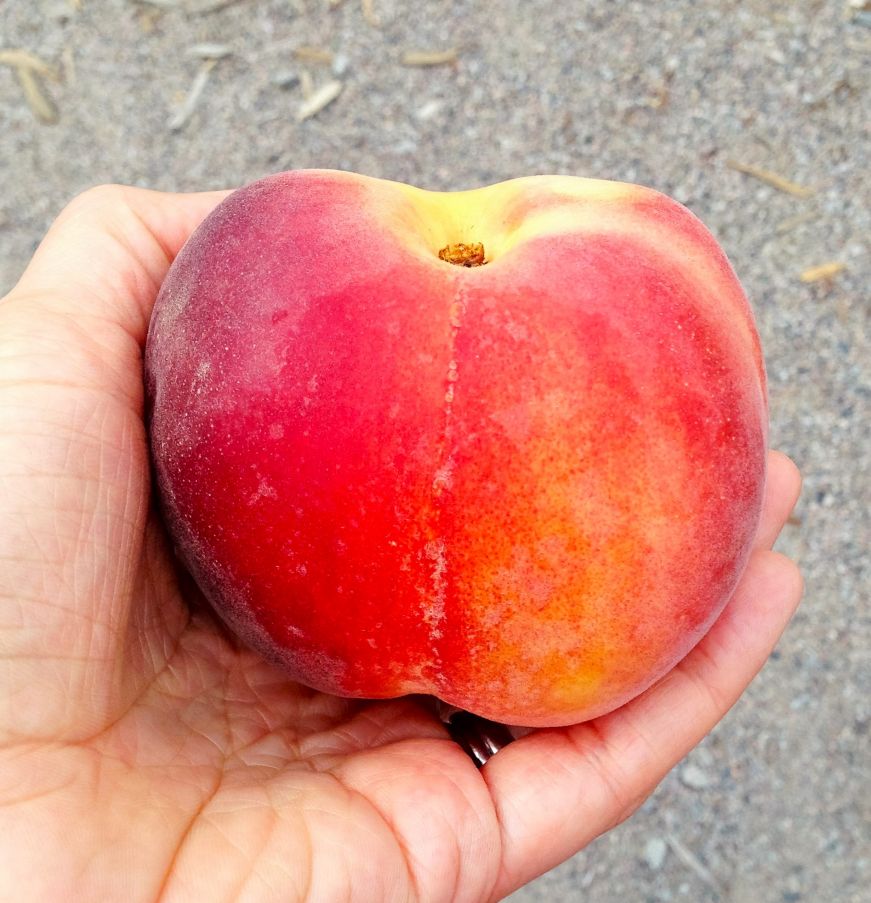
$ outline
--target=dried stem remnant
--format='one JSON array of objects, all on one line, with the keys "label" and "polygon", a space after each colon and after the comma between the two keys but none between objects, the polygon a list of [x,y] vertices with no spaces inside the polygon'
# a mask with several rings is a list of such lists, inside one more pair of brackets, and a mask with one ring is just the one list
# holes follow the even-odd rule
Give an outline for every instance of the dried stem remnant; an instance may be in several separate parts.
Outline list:
[{"label": "dried stem remnant", "polygon": [[467,267],[476,267],[486,263],[483,243],[477,242],[473,243],[458,243],[450,244],[439,250],[438,255],[439,259],[455,265]]}]

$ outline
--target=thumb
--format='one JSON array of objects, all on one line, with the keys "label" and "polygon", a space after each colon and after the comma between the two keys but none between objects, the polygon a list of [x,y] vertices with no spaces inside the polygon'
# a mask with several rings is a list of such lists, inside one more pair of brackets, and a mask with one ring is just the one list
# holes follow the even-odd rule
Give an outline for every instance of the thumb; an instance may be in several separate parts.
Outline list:
[{"label": "thumb", "polygon": [[141,343],[144,339],[153,301],[168,268],[190,233],[228,192],[172,194],[118,185],[105,185],[90,189],[77,197],[57,217],[19,281],[5,301],[16,306],[79,318],[95,318],[116,323]]},{"label": "thumb", "polygon": [[[146,649],[147,608],[141,599],[134,603],[143,558],[148,507],[148,467],[142,412],[142,347],[153,302],[165,272],[188,235],[223,195],[172,195],[108,186],[82,194],[60,214],[16,287],[0,304],[0,624],[0,735],[31,738],[67,735],[98,725],[132,693],[131,658],[136,649]],[[115,679],[115,664],[125,661],[126,684]]]}]

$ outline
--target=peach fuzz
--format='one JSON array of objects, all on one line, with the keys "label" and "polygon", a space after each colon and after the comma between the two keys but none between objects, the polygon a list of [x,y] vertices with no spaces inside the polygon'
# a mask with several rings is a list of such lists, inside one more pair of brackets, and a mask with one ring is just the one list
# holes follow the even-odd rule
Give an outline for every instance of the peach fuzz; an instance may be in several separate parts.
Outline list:
[{"label": "peach fuzz", "polygon": [[745,565],[758,522],[764,481],[767,411],[762,357],[748,302],[724,254],[700,221],[676,202],[643,187],[570,177],[534,176],[470,191],[438,193],[340,171],[298,171],[271,176],[235,192],[208,217],[177,256],[157,299],[146,347],[147,408],[154,464],[163,513],[179,553],[217,612],[242,639],[285,668],[290,677],[329,693],[375,699],[422,692],[494,720],[529,726],[562,725],[592,718],[622,705],[672,668],[704,634],[729,598]]}]

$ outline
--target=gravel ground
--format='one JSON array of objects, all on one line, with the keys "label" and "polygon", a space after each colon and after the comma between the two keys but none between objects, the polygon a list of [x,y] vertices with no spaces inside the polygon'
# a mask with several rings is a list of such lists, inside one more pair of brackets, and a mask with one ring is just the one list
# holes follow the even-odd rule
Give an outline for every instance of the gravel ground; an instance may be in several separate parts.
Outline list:
[{"label": "gravel ground", "polygon": [[[800,560],[808,582],[805,603],[767,668],[723,724],[672,774],[634,818],[511,899],[521,901],[694,901],[860,903],[871,888],[869,757],[869,359],[869,85],[871,81],[871,4],[835,0],[606,2],[373,2],[377,25],[356,0],[331,5],[325,0],[237,0],[212,13],[199,11],[214,0],[0,0],[0,48],[27,48],[61,69],[60,81],[43,80],[43,123],[29,105],[12,68],[0,67],[0,293],[11,287],[54,214],[76,191],[110,180],[176,191],[234,186],[275,170],[311,166],[348,169],[434,188],[470,187],[530,173],[561,172],[641,182],[672,194],[702,217],[725,246],[754,304],[769,366],[773,443],[793,456],[805,472],[804,496],[779,548]],[[308,119],[296,121],[309,78],[316,92],[332,79],[342,83],[340,96]],[[425,69],[401,65],[404,51],[455,49],[457,61]],[[736,164],[762,167],[812,191],[787,191],[735,168]],[[189,50],[204,42],[228,45],[232,53],[211,66]],[[841,272],[809,283],[799,278],[809,268],[831,262],[845,265]],[[300,46],[330,49],[333,62],[296,58]],[[183,109],[199,72],[206,81],[196,105]]]}]

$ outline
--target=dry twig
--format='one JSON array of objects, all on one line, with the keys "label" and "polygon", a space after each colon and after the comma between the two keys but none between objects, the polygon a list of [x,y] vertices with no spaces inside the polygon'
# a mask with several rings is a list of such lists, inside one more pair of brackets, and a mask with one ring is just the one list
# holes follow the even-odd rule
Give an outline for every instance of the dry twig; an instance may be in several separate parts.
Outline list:
[{"label": "dry twig", "polygon": [[188,10],[189,14],[200,15],[218,12],[242,2],[248,2],[248,0],[209,0],[209,2],[201,3]]},{"label": "dry twig", "polygon": [[216,64],[216,60],[208,60],[202,64],[181,107],[170,117],[167,124],[169,129],[173,131],[178,131],[182,129],[191,117],[200,99],[207,84],[212,70]]},{"label": "dry twig", "polygon": [[295,58],[306,62],[319,63],[329,65],[333,62],[334,56],[332,52],[326,49],[317,47],[304,45],[294,49],[293,54]]},{"label": "dry twig", "polygon": [[160,10],[171,10],[180,8],[180,4],[179,0],[130,0],[134,3],[154,7]]},{"label": "dry twig", "polygon": [[778,234],[785,234],[793,230],[798,226],[815,219],[819,215],[817,211],[811,210],[788,218],[782,221],[777,225],[776,230]]},{"label": "dry twig", "polygon": [[6,65],[19,70],[26,69],[39,76],[44,77],[56,82],[60,80],[57,68],[31,52],[20,48],[9,48],[0,50],[0,64]]},{"label": "dry twig", "polygon": [[298,109],[296,117],[297,121],[301,122],[319,113],[337,98],[343,89],[343,83],[337,80],[332,80],[325,83],[315,90],[310,96],[305,99]]},{"label": "dry twig", "polygon": [[846,269],[846,264],[839,261],[830,261],[808,268],[801,272],[799,277],[802,282],[807,283],[813,283],[830,279],[837,275]]},{"label": "dry twig", "polygon": [[60,82],[60,74],[57,68],[31,52],[20,48],[9,48],[0,51],[0,64],[7,65],[14,69],[23,93],[24,98],[34,115],[43,123],[52,124],[58,121],[58,113],[54,103],[44,89],[40,79],[45,78]]},{"label": "dry twig", "polygon": [[722,884],[713,874],[698,858],[692,851],[688,848],[673,834],[667,834],[667,841],[677,856],[689,869],[695,873],[700,880],[715,892],[719,896],[723,896],[724,888]]},{"label": "dry twig", "polygon": [[759,167],[730,159],[725,162],[728,167],[738,172],[743,173],[759,180],[771,186],[780,191],[799,197],[806,198],[814,194],[814,190],[796,183],[772,171]]},{"label": "dry twig", "polygon": [[425,67],[442,65],[456,62],[458,58],[458,51],[454,48],[438,51],[408,51],[403,54],[400,61],[402,65],[414,67]]},{"label": "dry twig", "polygon": [[57,109],[42,87],[37,76],[31,68],[17,67],[16,73],[27,103],[36,117],[42,122],[48,124],[56,123],[58,119]]}]

